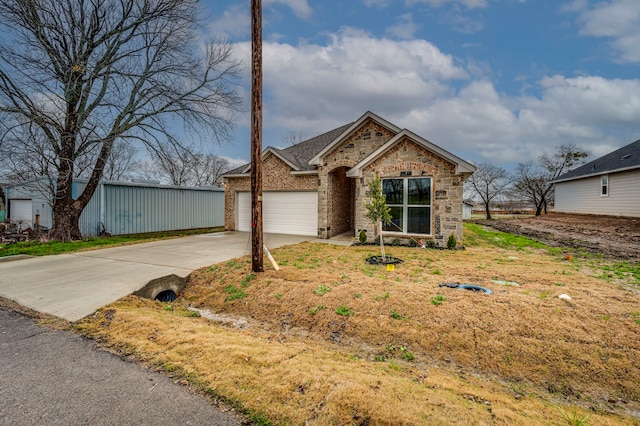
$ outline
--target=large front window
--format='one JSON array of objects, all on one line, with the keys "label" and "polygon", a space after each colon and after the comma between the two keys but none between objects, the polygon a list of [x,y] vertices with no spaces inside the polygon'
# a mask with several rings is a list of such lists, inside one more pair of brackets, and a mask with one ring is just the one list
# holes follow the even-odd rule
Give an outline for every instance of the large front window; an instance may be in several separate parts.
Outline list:
[{"label": "large front window", "polygon": [[392,218],[391,222],[387,225],[383,225],[383,231],[410,234],[416,234],[431,235],[431,178],[421,178],[388,178],[382,180],[383,191],[386,197],[386,202],[389,207]]}]

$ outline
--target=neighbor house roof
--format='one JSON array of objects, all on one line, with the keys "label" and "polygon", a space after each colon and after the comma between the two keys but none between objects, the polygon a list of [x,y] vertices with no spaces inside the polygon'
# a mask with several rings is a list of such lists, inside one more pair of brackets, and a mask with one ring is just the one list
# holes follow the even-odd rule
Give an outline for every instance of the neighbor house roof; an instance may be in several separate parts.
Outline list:
[{"label": "neighbor house roof", "polygon": [[563,182],[611,173],[620,172],[640,168],[640,139],[634,142],[608,154],[583,165],[560,176],[551,183]]}]

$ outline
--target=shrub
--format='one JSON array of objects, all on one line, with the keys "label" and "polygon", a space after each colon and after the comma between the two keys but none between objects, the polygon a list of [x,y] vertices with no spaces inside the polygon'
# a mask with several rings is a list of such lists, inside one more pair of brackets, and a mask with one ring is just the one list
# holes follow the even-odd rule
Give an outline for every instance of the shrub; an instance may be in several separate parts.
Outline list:
[{"label": "shrub", "polygon": [[447,247],[449,250],[453,250],[455,249],[457,245],[457,241],[456,237],[454,233],[451,233],[447,241]]},{"label": "shrub", "polygon": [[366,229],[365,231],[364,229],[359,232],[359,242],[363,244],[366,243],[367,239]]}]

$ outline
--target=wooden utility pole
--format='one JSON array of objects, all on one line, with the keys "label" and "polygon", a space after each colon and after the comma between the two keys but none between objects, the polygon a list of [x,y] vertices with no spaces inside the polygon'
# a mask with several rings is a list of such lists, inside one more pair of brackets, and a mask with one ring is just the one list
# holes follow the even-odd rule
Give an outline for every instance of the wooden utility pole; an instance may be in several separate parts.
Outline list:
[{"label": "wooden utility pole", "polygon": [[252,16],[252,103],[251,126],[251,193],[252,213],[251,217],[252,223],[252,272],[263,272],[263,239],[262,216],[262,170],[261,166],[262,136],[262,15],[261,0],[251,0]]}]

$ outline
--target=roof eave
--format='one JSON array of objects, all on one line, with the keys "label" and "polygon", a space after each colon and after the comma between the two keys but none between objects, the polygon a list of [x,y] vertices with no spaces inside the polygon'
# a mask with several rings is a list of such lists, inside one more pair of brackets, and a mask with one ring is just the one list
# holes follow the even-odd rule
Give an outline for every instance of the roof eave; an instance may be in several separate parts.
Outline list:
[{"label": "roof eave", "polygon": [[613,173],[618,173],[633,170],[640,169],[640,165],[634,165],[632,166],[615,169],[605,170],[587,174],[584,174],[576,176],[563,179],[557,179],[549,182],[552,183],[559,183],[582,179],[599,176],[605,175]]},{"label": "roof eave", "polygon": [[281,160],[290,167],[294,171],[300,171],[300,168],[296,165],[292,163],[282,155],[274,148],[270,147],[269,147],[263,152],[262,157],[263,162],[264,160],[268,154],[272,154],[274,155]]},{"label": "roof eave", "polygon": [[291,174],[294,175],[317,175],[319,171],[315,170],[298,170],[296,171],[291,171]]}]

